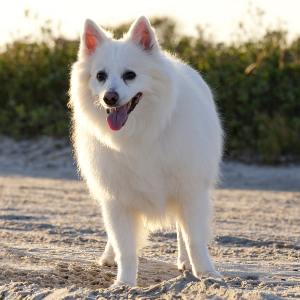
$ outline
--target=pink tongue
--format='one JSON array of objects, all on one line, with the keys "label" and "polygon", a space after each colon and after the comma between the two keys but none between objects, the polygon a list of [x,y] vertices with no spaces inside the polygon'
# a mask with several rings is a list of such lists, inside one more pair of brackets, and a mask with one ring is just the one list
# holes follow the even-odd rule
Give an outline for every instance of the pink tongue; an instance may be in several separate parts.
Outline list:
[{"label": "pink tongue", "polygon": [[111,109],[111,110],[107,118],[107,122],[111,130],[116,131],[121,129],[127,118],[127,106],[126,104],[122,106],[117,108],[118,109]]}]

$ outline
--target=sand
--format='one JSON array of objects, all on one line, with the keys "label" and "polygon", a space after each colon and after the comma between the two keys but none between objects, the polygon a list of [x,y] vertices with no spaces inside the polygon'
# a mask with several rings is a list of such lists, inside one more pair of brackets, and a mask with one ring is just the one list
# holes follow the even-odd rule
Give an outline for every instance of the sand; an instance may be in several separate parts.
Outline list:
[{"label": "sand", "polygon": [[216,238],[209,246],[209,251],[217,270],[225,276],[224,281],[204,277],[200,280],[187,271],[178,271],[176,266],[177,252],[176,232],[174,228],[150,234],[148,244],[139,252],[139,268],[136,288],[122,287],[111,290],[106,289],[116,277],[117,267],[100,267],[97,263],[104,249],[107,238],[100,212],[96,204],[91,200],[84,184],[77,179],[76,169],[71,156],[72,149],[66,140],[54,140],[46,137],[39,141],[26,141],[16,142],[8,138],[0,137],[0,299],[175,299],[273,299],[300,298],[300,243],[299,239],[300,223],[300,167],[295,165],[276,167],[265,167],[229,162],[223,164],[223,185],[213,193],[213,203],[215,210],[213,227]]}]

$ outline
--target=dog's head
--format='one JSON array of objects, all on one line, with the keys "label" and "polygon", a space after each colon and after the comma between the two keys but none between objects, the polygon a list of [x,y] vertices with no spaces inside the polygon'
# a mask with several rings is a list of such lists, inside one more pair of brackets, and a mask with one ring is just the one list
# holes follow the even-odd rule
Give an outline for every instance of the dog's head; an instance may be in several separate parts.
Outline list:
[{"label": "dog's head", "polygon": [[117,43],[105,32],[91,20],[87,19],[84,26],[84,31],[82,39],[81,51],[85,51],[84,55],[88,55],[94,62],[91,71],[91,77],[89,82],[89,86],[97,100],[98,104],[103,106],[108,114],[107,118],[107,122],[111,130],[115,131],[120,130],[127,120],[128,116],[136,107],[143,95],[143,89],[147,89],[147,79],[140,65],[145,63],[145,57],[152,54],[157,51],[158,47],[154,33],[146,17],[142,16],[133,24],[126,38],[126,41],[130,41],[138,47],[137,49],[124,41]]},{"label": "dog's head", "polygon": [[[88,18],[85,23],[78,58],[78,62],[74,64],[72,71],[71,101],[75,109],[80,110],[87,118],[101,133],[101,137],[109,135],[108,131],[121,131],[123,135],[135,134],[138,130],[149,127],[149,123],[154,123],[152,127],[159,126],[160,121],[167,122],[168,118],[164,112],[170,108],[169,103],[172,98],[172,72],[168,66],[168,60],[165,53],[160,50],[154,31],[146,17],[140,16],[132,25],[128,33],[120,40],[114,40],[109,32],[105,31]],[[116,132],[114,136],[120,136]],[[160,117],[163,112],[164,116]]]}]

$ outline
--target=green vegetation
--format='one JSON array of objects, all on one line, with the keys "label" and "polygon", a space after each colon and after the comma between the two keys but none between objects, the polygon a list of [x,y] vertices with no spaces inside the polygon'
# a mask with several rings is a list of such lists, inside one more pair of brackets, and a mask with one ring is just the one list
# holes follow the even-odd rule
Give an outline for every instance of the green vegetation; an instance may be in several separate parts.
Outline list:
[{"label": "green vegetation", "polygon": [[[161,44],[164,49],[176,54],[200,72],[204,78],[212,87],[226,133],[226,153],[233,156],[246,155],[261,155],[265,161],[275,161],[282,155],[300,157],[300,39],[287,43],[287,32],[281,29],[267,30],[261,38],[245,33],[245,24],[241,24],[237,31],[244,39],[232,44],[217,44],[210,38],[205,37],[206,31],[198,27],[198,37],[181,36],[177,31],[176,22],[168,18],[158,18],[150,21],[155,28]],[[69,113],[67,109],[70,65],[76,60],[78,41],[70,41],[63,38],[55,39],[49,23],[42,28],[43,38],[38,42],[32,43],[25,39],[20,39],[6,46],[0,54],[0,133],[18,138],[29,137],[37,137],[43,135],[64,136],[68,135],[69,121]],[[118,39],[129,27],[129,23],[113,29],[114,35]]]}]

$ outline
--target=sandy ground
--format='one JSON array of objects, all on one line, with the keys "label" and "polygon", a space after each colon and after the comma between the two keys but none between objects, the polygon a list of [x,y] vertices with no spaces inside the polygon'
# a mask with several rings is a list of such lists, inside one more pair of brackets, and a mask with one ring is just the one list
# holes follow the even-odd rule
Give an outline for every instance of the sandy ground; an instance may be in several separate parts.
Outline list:
[{"label": "sandy ground", "polygon": [[71,156],[72,149],[66,140],[54,140],[47,138],[37,141],[28,141],[16,142],[11,139],[0,137],[0,299],[130,299],[134,298],[147,299],[291,299],[300,298],[300,243],[299,236],[300,226],[300,167],[293,165],[282,167],[258,167],[229,162],[223,164],[223,185],[212,194],[215,211],[213,226],[216,237],[209,247],[210,254],[218,271],[224,275],[225,280],[216,280],[209,278],[198,279],[188,272],[182,273],[176,268],[177,250],[176,233],[174,229],[153,233],[149,237],[149,242],[139,254],[138,288],[121,287],[111,291],[107,289],[116,276],[117,267],[100,267],[97,262],[103,251],[107,238],[99,210],[90,198],[84,184],[77,179],[76,169]]}]

